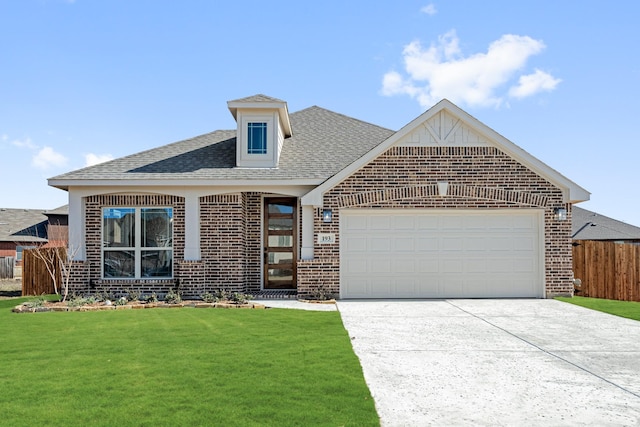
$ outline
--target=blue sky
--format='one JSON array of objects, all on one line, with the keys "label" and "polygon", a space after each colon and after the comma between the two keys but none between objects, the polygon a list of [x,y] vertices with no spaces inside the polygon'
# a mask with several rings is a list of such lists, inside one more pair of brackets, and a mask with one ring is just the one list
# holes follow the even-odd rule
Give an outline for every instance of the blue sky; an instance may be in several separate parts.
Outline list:
[{"label": "blue sky", "polygon": [[0,0],[0,168],[4,183],[0,196],[1,207],[52,209],[66,203],[66,193],[47,186],[47,178],[103,160],[118,157],[216,130],[236,127],[225,101],[261,93],[287,101],[291,112],[315,105],[397,130],[444,96],[490,127],[591,192],[591,201],[580,206],[640,226],[638,162],[640,147],[635,128],[640,110],[639,3],[620,1],[407,1],[237,2],[134,0]]}]

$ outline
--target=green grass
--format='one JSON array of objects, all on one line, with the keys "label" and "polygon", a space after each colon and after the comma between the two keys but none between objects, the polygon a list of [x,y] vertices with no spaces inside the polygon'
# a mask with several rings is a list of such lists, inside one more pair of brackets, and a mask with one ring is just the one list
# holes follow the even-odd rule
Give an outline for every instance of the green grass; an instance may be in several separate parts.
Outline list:
[{"label": "green grass", "polygon": [[574,296],[576,297],[571,298],[561,297],[555,298],[561,301],[577,305],[599,311],[627,318],[640,321],[640,302],[622,301]]},{"label": "green grass", "polygon": [[356,426],[379,425],[379,420],[359,363],[337,312],[312,312],[292,310],[157,309],[89,312],[53,312],[26,314],[11,313],[10,309],[23,300],[0,300],[0,425],[103,425],[134,426],[199,425],[252,426],[273,425]]}]

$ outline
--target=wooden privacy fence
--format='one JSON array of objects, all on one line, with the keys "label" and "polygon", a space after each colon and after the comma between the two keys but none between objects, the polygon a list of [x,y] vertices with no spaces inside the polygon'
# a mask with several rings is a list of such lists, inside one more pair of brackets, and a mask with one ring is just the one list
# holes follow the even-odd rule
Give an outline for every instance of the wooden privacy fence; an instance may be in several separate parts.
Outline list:
[{"label": "wooden privacy fence", "polygon": [[0,279],[14,279],[14,257],[4,257],[0,259]]},{"label": "wooden privacy fence", "polygon": [[[61,255],[65,256],[65,248],[55,247],[50,248],[40,248],[25,250],[23,252],[22,292],[23,296],[31,295],[54,294],[55,292],[52,278],[47,268],[46,262],[42,258],[47,259],[51,259],[56,256],[54,264],[57,268],[57,260]],[[58,267],[56,270],[58,290],[60,293],[60,286],[62,282],[62,274]]]},{"label": "wooden privacy fence", "polygon": [[597,241],[575,241],[573,249],[573,267],[574,277],[581,280],[582,284],[577,295],[596,298],[630,301],[640,301],[640,245],[625,244]]}]

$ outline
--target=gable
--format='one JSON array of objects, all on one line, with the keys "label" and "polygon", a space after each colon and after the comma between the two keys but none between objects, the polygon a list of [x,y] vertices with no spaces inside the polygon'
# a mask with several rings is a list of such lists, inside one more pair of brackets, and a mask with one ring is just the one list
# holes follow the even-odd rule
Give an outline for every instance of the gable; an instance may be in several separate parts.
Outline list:
[{"label": "gable", "polygon": [[361,157],[303,197],[302,205],[322,206],[325,193],[392,147],[397,146],[465,147],[486,146],[493,146],[527,168],[559,189],[563,196],[563,203],[574,203],[589,200],[590,193],[581,187],[476,119],[446,99],[438,103]]},{"label": "gable", "polygon": [[454,146],[461,147],[490,146],[489,140],[480,133],[475,131],[463,122],[462,119],[452,114],[446,110],[442,110],[417,126],[414,130],[403,137],[395,144],[399,146]]}]

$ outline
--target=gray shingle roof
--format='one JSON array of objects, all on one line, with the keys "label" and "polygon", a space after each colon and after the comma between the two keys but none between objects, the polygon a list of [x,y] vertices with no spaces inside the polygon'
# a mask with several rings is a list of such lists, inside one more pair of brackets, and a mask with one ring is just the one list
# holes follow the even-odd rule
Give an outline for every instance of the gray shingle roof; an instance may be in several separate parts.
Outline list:
[{"label": "gray shingle roof", "polygon": [[47,242],[46,226],[48,218],[43,214],[44,210],[24,209],[16,209],[2,208],[0,211],[0,241],[9,242]]},{"label": "gray shingle roof", "polygon": [[221,130],[163,146],[93,166],[63,174],[50,179],[64,188],[64,180],[137,180],[142,184],[146,181],[163,179],[188,180],[278,180],[303,179],[324,180],[341,170],[394,133],[390,130],[315,106],[290,114],[293,136],[285,140],[277,169],[236,168],[235,130]]},{"label": "gray shingle roof", "polygon": [[596,213],[573,205],[572,210],[572,237],[576,240],[640,240],[640,228]]}]

